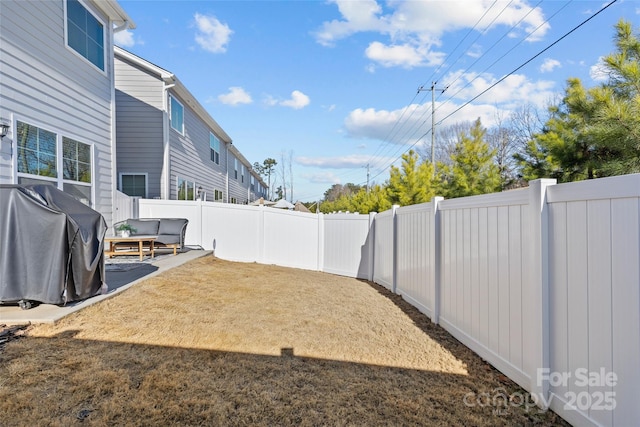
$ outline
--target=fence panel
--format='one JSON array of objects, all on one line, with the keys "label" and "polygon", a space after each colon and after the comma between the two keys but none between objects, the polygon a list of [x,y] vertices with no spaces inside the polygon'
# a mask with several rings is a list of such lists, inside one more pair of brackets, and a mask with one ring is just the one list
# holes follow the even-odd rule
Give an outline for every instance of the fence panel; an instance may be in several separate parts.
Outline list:
[{"label": "fence panel", "polygon": [[261,208],[257,207],[210,202],[202,202],[202,247],[207,250],[214,250],[214,255],[220,258],[233,261],[248,262],[262,262],[262,217]]},{"label": "fence panel", "polygon": [[[550,382],[551,407],[566,419],[575,424],[628,425],[640,422],[640,408],[637,404],[638,385],[640,381],[640,273],[638,265],[640,257],[640,174],[552,186],[548,190],[550,237],[549,251],[550,261],[549,319],[550,323],[550,372],[566,376],[566,380]],[[608,375],[615,375],[616,381],[607,381]],[[566,409],[566,403],[575,405],[575,409]],[[591,383],[584,378],[593,378]],[[615,401],[615,409],[610,408]]]},{"label": "fence panel", "polygon": [[440,322],[444,328],[526,389],[530,389],[531,373],[527,368],[533,365],[532,355],[522,351],[526,345],[524,338],[530,332],[527,327],[532,313],[524,297],[527,292],[526,288],[532,286],[525,274],[526,266],[530,261],[528,251],[525,247],[530,233],[528,218],[529,212],[529,193],[526,188],[502,193],[445,200],[439,202],[441,239]]},{"label": "fence panel", "polygon": [[322,216],[324,223],[324,258],[323,271],[334,274],[371,280],[371,273],[373,246],[371,224],[375,214],[369,215],[345,214],[331,214]]},{"label": "fence panel", "polygon": [[126,220],[132,218],[138,218],[139,215],[138,210],[138,203],[139,197],[131,197],[121,192],[116,190],[115,195],[113,213],[113,223],[115,223]]},{"label": "fence panel", "polygon": [[395,243],[394,230],[394,214],[395,208],[376,215],[374,219],[374,271],[373,278],[374,282],[379,284],[394,292],[394,247]]},{"label": "fence panel", "polygon": [[264,263],[311,270],[319,270],[319,215],[270,208],[261,208],[264,213],[264,248],[263,259]]},{"label": "fence panel", "polygon": [[397,255],[396,292],[426,315],[433,319],[435,304],[433,297],[435,293],[435,280],[436,276],[434,235],[435,229],[434,202],[398,208],[396,211]]},{"label": "fence panel", "polygon": [[202,223],[201,208],[202,202],[198,201],[159,200],[154,199],[139,199],[139,218],[185,218],[189,220],[185,237],[185,245],[190,246],[202,246]]}]

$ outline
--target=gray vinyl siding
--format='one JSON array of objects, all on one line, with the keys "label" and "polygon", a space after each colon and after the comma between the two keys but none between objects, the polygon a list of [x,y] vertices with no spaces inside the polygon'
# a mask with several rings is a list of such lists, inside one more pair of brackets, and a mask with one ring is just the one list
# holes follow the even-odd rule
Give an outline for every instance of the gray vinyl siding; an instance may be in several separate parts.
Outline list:
[{"label": "gray vinyl siding", "polygon": [[171,174],[171,199],[177,199],[177,181],[178,177],[195,182],[196,187],[201,186],[206,193],[209,200],[212,200],[216,189],[226,194],[226,172],[224,160],[226,150],[224,147],[225,143],[221,141],[220,165],[211,161],[209,137],[211,130],[189,107],[185,101],[177,97],[175,93],[171,93],[184,107],[184,136],[169,127]]},{"label": "gray vinyl siding", "polygon": [[[222,202],[229,202],[232,196],[240,203],[246,203],[248,199],[255,200],[257,196],[249,197],[250,175],[247,164],[244,184],[233,178],[233,156],[229,152],[229,136],[204,112],[202,107],[175,76],[169,72],[131,53],[118,48],[115,56],[116,111],[117,137],[116,141],[118,173],[148,173],[148,196],[175,200],[178,196],[177,184],[179,178],[193,183],[204,191],[207,201],[214,201],[216,190],[223,193]],[[173,97],[183,106],[184,134],[179,133],[169,125],[169,96]],[[219,165],[211,160],[210,133],[214,134],[220,141]],[[165,79],[170,87],[166,91],[164,84]],[[165,160],[165,146],[169,147]],[[167,186],[169,190],[165,195]]]},{"label": "gray vinyl siding", "polygon": [[117,89],[146,104],[151,107],[161,111],[164,111],[163,86],[163,82],[158,76],[141,69],[120,56],[115,56],[115,84]]},{"label": "gray vinyl siding", "polygon": [[164,136],[163,84],[161,80],[124,60],[116,57],[115,61],[116,107],[116,153],[118,178],[121,174],[148,173],[148,198],[159,198],[163,197],[162,180],[164,161]]},{"label": "gray vinyl siding", "polygon": [[[66,47],[64,31],[64,0],[31,2],[1,0],[0,5],[0,118],[11,121],[10,135],[6,136],[1,144],[0,167],[0,183],[14,183],[15,178],[14,161],[8,139],[15,140],[15,125],[17,120],[29,123],[93,146],[93,207],[104,215],[109,224],[111,220],[113,179],[112,172],[112,65],[112,35],[109,20],[97,11],[92,11],[103,21],[106,38],[105,73],[101,71]],[[83,2],[84,6],[91,10],[91,3]]]},{"label": "gray vinyl siding", "polygon": [[245,204],[248,200],[248,195],[247,188],[249,187],[250,183],[248,171],[245,172],[245,183],[242,183],[241,177],[242,177],[241,163],[238,160],[238,175],[236,180],[235,175],[235,157],[233,153],[229,153],[228,156],[229,178],[229,202],[231,202],[231,198],[236,198],[238,204]]}]

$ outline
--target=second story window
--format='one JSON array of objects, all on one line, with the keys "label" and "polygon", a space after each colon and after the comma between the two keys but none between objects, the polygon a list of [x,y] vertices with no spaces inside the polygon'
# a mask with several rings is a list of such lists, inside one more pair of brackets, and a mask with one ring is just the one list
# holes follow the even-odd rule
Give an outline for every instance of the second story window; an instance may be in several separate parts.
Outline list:
[{"label": "second story window", "polygon": [[66,15],[67,45],[102,71],[105,71],[104,25],[77,0],[67,0],[66,5]]},{"label": "second story window", "polygon": [[171,127],[175,130],[181,134],[184,134],[184,110],[183,105],[172,96],[170,96],[170,119]]},{"label": "second story window", "polygon": [[234,159],[234,179],[238,180],[238,160],[236,159]]},{"label": "second story window", "polygon": [[220,154],[220,142],[218,138],[212,133],[210,133],[210,141],[211,159],[214,163],[219,164],[220,160],[219,158]]}]

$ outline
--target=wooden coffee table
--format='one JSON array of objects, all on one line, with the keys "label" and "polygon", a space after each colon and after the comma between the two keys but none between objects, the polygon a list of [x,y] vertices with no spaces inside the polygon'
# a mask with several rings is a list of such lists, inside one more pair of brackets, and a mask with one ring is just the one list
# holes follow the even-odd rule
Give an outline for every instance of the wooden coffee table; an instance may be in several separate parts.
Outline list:
[{"label": "wooden coffee table", "polygon": [[[145,255],[149,254],[153,258],[155,257],[154,248],[154,243],[157,237],[157,236],[136,235],[128,237],[112,236],[105,237],[105,242],[109,243],[109,247],[107,251],[105,248],[105,255],[110,257],[122,255],[139,255],[141,261],[143,260]],[[129,250],[124,250],[116,251],[116,246],[119,244],[129,244]],[[137,246],[137,250],[130,249],[134,246]],[[146,250],[145,246],[148,242],[148,250]]]}]

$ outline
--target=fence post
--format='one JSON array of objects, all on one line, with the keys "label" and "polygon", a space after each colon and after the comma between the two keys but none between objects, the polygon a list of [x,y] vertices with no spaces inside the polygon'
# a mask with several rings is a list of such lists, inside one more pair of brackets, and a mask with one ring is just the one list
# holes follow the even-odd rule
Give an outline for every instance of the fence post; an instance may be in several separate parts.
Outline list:
[{"label": "fence post", "polygon": [[260,263],[264,263],[265,243],[264,233],[265,229],[265,211],[266,207],[262,204],[259,206],[257,222],[258,226],[257,241],[258,248],[257,253],[257,258],[256,262]]},{"label": "fence post", "polygon": [[198,215],[199,238],[199,242],[198,244],[200,248],[203,248],[203,235],[204,213],[204,203],[201,198],[198,201],[199,206]]},{"label": "fence post", "polygon": [[324,258],[325,236],[326,236],[325,231],[324,213],[317,213],[316,215],[318,235],[317,260],[317,271],[324,271]]},{"label": "fence post", "polygon": [[431,208],[432,228],[430,231],[430,240],[429,244],[430,248],[430,258],[427,264],[431,266],[431,270],[430,278],[432,282],[430,298],[432,302],[432,322],[438,325],[439,321],[441,285],[441,247],[440,224],[440,219],[439,202],[445,199],[442,197],[433,197],[431,203]]},{"label": "fence post", "polygon": [[373,282],[374,278],[374,271],[375,255],[374,251],[375,247],[375,230],[374,223],[376,214],[376,212],[369,213],[369,223],[368,235],[364,242],[368,242],[368,277],[368,281]]},{"label": "fence post", "polygon": [[549,405],[549,390],[548,375],[541,376],[542,369],[548,370],[550,366],[549,331],[549,243],[548,206],[546,202],[546,187],[556,184],[556,179],[537,179],[529,183],[530,250],[530,297],[532,313],[530,334],[525,333],[523,338],[531,340],[531,347],[534,351],[532,372],[529,372],[531,383],[531,395],[538,406],[546,409]]},{"label": "fence post", "polygon": [[401,206],[397,205],[393,205],[392,208],[392,271],[392,292],[396,294],[397,286],[397,260],[398,244],[397,221],[397,209]]}]

